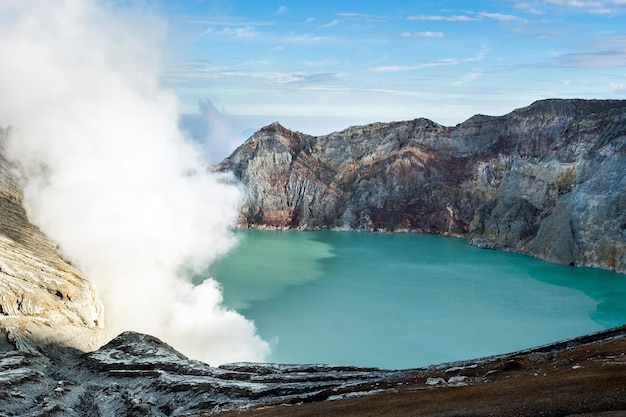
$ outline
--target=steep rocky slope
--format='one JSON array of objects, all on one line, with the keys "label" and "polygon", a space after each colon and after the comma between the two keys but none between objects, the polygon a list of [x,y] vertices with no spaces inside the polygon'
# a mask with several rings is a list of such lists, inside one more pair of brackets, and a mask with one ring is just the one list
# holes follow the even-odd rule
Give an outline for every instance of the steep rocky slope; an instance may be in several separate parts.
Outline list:
[{"label": "steep rocky slope", "polygon": [[[104,343],[103,316],[102,306],[91,283],[63,257],[57,246],[36,227],[29,222],[21,202],[22,194],[17,167],[7,161],[0,151],[0,345],[9,341],[24,350],[34,350],[36,345],[49,344],[68,346],[83,350],[92,350]],[[6,132],[0,128],[0,146]]]},{"label": "steep rocky slope", "polygon": [[434,233],[467,237],[473,245],[530,254],[557,263],[606,268],[626,273],[626,100],[544,100],[499,117],[478,115],[454,127],[445,127],[425,119],[354,127],[324,136],[315,137],[291,131],[275,123],[257,132],[215,169],[232,171],[248,188],[248,199],[240,218],[241,226],[308,229],[325,228],[352,230]]}]

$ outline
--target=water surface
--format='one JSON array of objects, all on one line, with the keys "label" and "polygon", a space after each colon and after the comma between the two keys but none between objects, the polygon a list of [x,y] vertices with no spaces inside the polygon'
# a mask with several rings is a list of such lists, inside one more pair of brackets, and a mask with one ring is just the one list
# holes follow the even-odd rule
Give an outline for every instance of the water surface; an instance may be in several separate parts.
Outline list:
[{"label": "water surface", "polygon": [[324,363],[392,368],[407,368],[513,351],[620,325],[626,322],[626,276],[606,271],[549,264],[527,256],[479,249],[468,245],[464,240],[427,235],[384,234],[328,231],[311,232],[242,230],[240,245],[226,257],[212,266],[209,273],[223,285],[226,306],[237,310],[255,322],[261,336],[274,344],[270,361],[286,363]]}]

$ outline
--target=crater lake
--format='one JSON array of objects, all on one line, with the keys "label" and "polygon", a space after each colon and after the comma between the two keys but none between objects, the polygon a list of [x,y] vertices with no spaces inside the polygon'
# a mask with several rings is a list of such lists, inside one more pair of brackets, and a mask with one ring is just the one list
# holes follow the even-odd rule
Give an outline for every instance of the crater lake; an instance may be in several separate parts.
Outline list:
[{"label": "crater lake", "polygon": [[269,361],[283,363],[317,363],[381,367],[390,369],[413,368],[432,364],[511,352],[621,325],[626,322],[626,276],[609,271],[552,264],[527,256],[472,247],[465,240],[431,235],[364,233],[355,232],[238,230],[239,243],[237,247],[210,267],[206,275],[215,278],[222,286],[225,306],[238,311],[254,322],[261,337],[272,344],[272,352]]}]

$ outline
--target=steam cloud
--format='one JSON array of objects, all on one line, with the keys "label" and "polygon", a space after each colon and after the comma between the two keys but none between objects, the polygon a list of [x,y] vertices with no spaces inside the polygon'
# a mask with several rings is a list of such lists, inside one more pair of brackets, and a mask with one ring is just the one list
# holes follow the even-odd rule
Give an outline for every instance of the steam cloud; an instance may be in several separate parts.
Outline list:
[{"label": "steam cloud", "polygon": [[127,329],[157,335],[192,357],[214,364],[236,361],[263,361],[270,346],[257,335],[253,324],[238,313],[223,308],[220,287],[212,278],[195,287],[185,279],[185,272],[200,271],[235,243],[230,228],[234,223],[243,195],[239,188],[204,170],[201,154],[178,130],[178,103],[175,95],[158,87],[159,45],[164,28],[160,21],[108,9],[95,0],[0,0],[0,92],[0,124],[14,127],[5,152],[20,164],[26,176],[24,202],[31,220],[59,243],[64,253],[79,265],[95,284],[106,308],[106,327],[114,334]]}]

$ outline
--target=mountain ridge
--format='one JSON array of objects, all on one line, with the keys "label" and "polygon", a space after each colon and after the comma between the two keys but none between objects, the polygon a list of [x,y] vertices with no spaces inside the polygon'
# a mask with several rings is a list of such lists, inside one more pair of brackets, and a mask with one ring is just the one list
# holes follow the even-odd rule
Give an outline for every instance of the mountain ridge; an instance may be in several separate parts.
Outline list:
[{"label": "mountain ridge", "polygon": [[[314,136],[292,131],[275,122],[261,129],[214,168],[219,171],[231,171],[246,186],[248,197],[239,219],[240,227],[256,227],[430,233],[464,237],[476,246],[524,253],[557,263],[604,268],[626,273],[626,202],[622,195],[626,188],[623,172],[626,168],[626,100],[547,99],[539,101],[501,116],[476,115],[455,126],[443,126],[424,118],[407,121],[354,126],[328,135]],[[558,241],[551,238],[556,230],[563,234]]]}]

